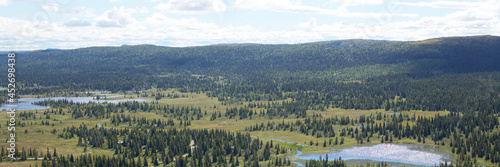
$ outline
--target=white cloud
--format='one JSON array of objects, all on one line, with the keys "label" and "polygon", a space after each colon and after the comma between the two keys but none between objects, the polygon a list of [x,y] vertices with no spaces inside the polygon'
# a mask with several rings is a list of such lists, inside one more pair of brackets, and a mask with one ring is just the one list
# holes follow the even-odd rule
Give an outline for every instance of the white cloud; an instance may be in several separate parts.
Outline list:
[{"label": "white cloud", "polygon": [[102,15],[95,17],[96,23],[97,26],[102,27],[124,27],[132,23],[135,23],[136,21],[131,15],[137,12],[137,11],[138,10],[121,7],[119,8],[115,7],[110,10],[104,12]]},{"label": "white cloud", "polygon": [[[274,0],[270,1],[266,0],[236,0],[234,7],[237,8],[256,10],[269,10],[279,12],[299,13],[308,14],[331,15],[343,17],[358,17],[362,18],[383,17],[416,17],[416,14],[409,14],[389,12],[369,13],[349,12],[344,8],[347,6],[341,6],[337,9],[334,10],[330,9],[325,9],[317,7],[303,5],[299,2],[296,2],[288,0]],[[351,3],[351,1],[347,1],[343,4],[351,4],[363,2],[366,0],[358,0]],[[374,0],[373,4],[379,3],[378,0]]]},{"label": "white cloud", "polygon": [[341,4],[337,9],[337,10],[346,12],[348,11],[347,8],[352,6],[369,5],[379,5],[384,3],[384,1],[382,0],[331,0],[331,2],[337,3],[341,3]]},{"label": "white cloud", "polygon": [[466,9],[472,7],[476,7],[481,4],[477,2],[456,1],[455,1],[433,1],[429,2],[394,2],[394,4],[410,6],[433,7],[431,8],[443,8],[462,9]]},{"label": "white cloud", "polygon": [[170,18],[160,13],[156,13],[146,18],[142,23],[143,24],[149,27],[156,28],[160,28],[177,27],[180,29],[194,30],[199,29],[199,30],[208,29],[214,29],[218,28],[216,24],[202,22],[195,18],[183,19],[178,19]]},{"label": "white cloud", "polygon": [[337,3],[341,3],[346,6],[350,6],[363,5],[373,5],[382,4],[385,2],[382,0],[330,0],[333,2]]},{"label": "white cloud", "polygon": [[226,9],[226,5],[220,0],[170,0],[166,3],[161,3],[155,8],[157,9],[168,12],[172,13],[183,14],[198,14],[213,13],[224,12]]},{"label": "white cloud", "polygon": [[[33,49],[48,48],[76,48],[94,46],[130,44],[142,44],[146,43],[150,44],[174,46],[192,46],[219,43],[298,43],[306,41],[314,41],[322,38],[316,33],[305,32],[300,30],[290,31],[260,31],[250,26],[218,26],[213,23],[204,22],[194,18],[177,19],[168,17],[160,13],[156,13],[141,21],[133,21],[128,24],[126,28],[105,28],[98,25],[92,26],[74,26],[85,24],[84,20],[73,18],[65,22],[63,26],[45,23],[36,26],[33,22],[11,19],[4,19],[0,17],[1,24],[17,25],[18,27],[0,28],[0,32],[7,31],[18,34],[19,39],[9,39],[13,36],[4,36],[0,35],[0,40],[5,40],[10,41],[1,46],[4,49],[6,44],[12,44],[18,48],[13,50]],[[118,8],[107,12],[101,16],[106,16],[101,26],[108,23],[115,27],[116,22],[109,21],[113,12],[120,11]]]},{"label": "white cloud", "polygon": [[307,22],[299,23],[298,27],[301,28],[311,28],[316,27],[316,19],[315,17],[311,17]]},{"label": "white cloud", "polygon": [[[416,18],[412,20],[379,19],[375,18],[364,22],[352,23],[345,23],[339,22],[332,24],[317,25],[313,28],[309,29],[308,33],[317,35],[323,38],[344,39],[360,38],[371,39],[406,40],[421,40],[431,38],[446,36],[482,35],[487,34],[496,35],[500,35],[499,12],[500,1],[493,1],[481,1],[461,10],[449,13],[443,16],[433,16]],[[310,22],[299,23],[299,27],[307,27]],[[458,5],[453,6],[447,5],[451,8],[458,8]]]},{"label": "white cloud", "polygon": [[78,15],[80,15],[88,17],[93,17],[97,15],[93,13],[95,12],[93,11],[95,10],[84,7],[75,7],[71,8],[67,8],[59,10],[59,14],[75,16]]},{"label": "white cloud", "polygon": [[48,5],[43,5],[42,8],[49,11],[54,12],[58,12],[59,8],[59,5],[57,4],[50,4]]},{"label": "white cloud", "polygon": [[134,9],[138,12],[136,13],[149,13],[149,9],[147,7],[143,6],[144,7]]},{"label": "white cloud", "polygon": [[309,14],[331,13],[335,12],[336,14],[336,11],[324,9],[316,7],[303,5],[299,2],[287,0],[274,0],[270,1],[266,0],[236,0],[235,3],[234,7],[237,8],[255,10],[268,10],[282,12],[300,13]]},{"label": "white cloud", "polygon": [[[498,18],[500,7],[500,1],[492,0],[484,1],[469,3],[443,1],[439,1],[426,3],[414,3],[412,4],[424,5],[442,8],[447,8],[458,9],[460,10],[441,16],[435,16],[423,17],[413,20],[397,21],[393,21],[390,19],[373,19],[371,20],[352,27],[363,38],[402,40],[420,40],[430,38],[446,36],[480,35],[489,34],[496,35],[500,34],[500,29],[498,29]],[[396,3],[400,4],[409,5],[406,3]]]},{"label": "white cloud", "polygon": [[[231,26],[231,24],[222,25],[205,21],[195,15],[181,16],[168,14],[164,12],[150,13],[146,7],[127,8],[123,7],[116,7],[97,15],[90,9],[84,7],[68,8],[61,6],[57,13],[68,15],[72,18],[55,24],[44,21],[29,21],[18,19],[0,17],[0,51],[14,47],[21,49],[58,48],[78,48],[82,47],[111,45],[118,46],[124,44],[151,44],[173,46],[190,46],[220,43],[299,43],[339,39],[363,38],[369,39],[408,40],[418,40],[436,37],[447,36],[488,34],[500,35],[500,25],[499,14],[500,4],[496,1],[480,1],[467,8],[459,8],[453,5],[454,11],[442,16],[404,18],[392,19],[394,11],[388,11],[384,13],[358,13],[327,9],[313,6],[307,6],[298,1],[284,0],[269,1],[259,0],[249,1],[239,0],[234,3],[234,8],[256,10],[267,10],[281,12],[310,14],[309,19],[297,21],[290,29],[283,25],[284,29],[274,30],[257,29],[251,25],[243,25]],[[328,23],[324,16],[319,22],[317,15],[328,15],[346,17],[362,17],[363,22],[351,21]],[[145,18],[138,17],[139,13],[149,13]],[[350,1],[349,4],[355,4],[363,1]],[[191,11],[190,13],[204,13]]]},{"label": "white cloud", "polygon": [[261,9],[270,10],[274,10],[288,7],[289,6],[298,5],[298,3],[295,3],[295,4],[288,0],[275,0],[271,1],[263,0],[252,0],[254,1],[248,0],[235,0],[235,2],[236,2],[234,7],[248,9],[253,9],[257,10]]},{"label": "white cloud", "polygon": [[442,17],[435,16],[427,17],[423,17],[416,20],[393,22],[389,22],[381,24],[376,22],[372,22],[363,26],[357,26],[360,27],[365,27],[360,29],[367,38],[381,38],[399,40],[420,40],[437,37],[448,36],[478,35],[489,34],[500,34],[500,30],[495,26],[500,20],[492,13],[495,11],[481,10],[472,8],[470,9],[450,13]]},{"label": "white cloud", "polygon": [[46,21],[28,21],[17,19],[0,17],[0,40],[4,42],[2,42],[4,50],[6,49],[11,50],[16,50],[29,49],[34,47],[38,48],[36,43],[40,42],[40,37],[42,37],[45,31],[51,32],[44,35],[54,34],[53,25],[48,24]]},{"label": "white cloud", "polygon": [[64,23],[65,26],[72,27],[90,26],[93,25],[87,20],[81,20],[74,17]]},{"label": "white cloud", "polygon": [[0,0],[0,6],[8,6],[10,4],[10,0]]}]

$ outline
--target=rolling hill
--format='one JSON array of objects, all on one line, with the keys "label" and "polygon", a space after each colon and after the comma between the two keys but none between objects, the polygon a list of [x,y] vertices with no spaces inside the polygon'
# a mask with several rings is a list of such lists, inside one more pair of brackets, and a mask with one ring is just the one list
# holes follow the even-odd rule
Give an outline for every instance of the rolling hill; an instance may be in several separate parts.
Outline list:
[{"label": "rolling hill", "polygon": [[94,47],[66,50],[42,50],[18,54],[17,61],[19,81],[23,83],[36,83],[46,86],[60,86],[70,83],[76,85],[82,84],[86,85],[97,80],[108,78],[112,81],[129,82],[127,78],[133,78],[139,76],[178,75],[193,74],[211,76],[222,76],[226,78],[241,79],[256,77],[277,80],[285,78],[305,79],[326,77],[341,81],[346,80],[365,80],[375,77],[397,74],[406,74],[424,77],[454,73],[489,72],[500,71],[500,37],[494,36],[472,36],[470,37],[448,37],[409,42],[355,39],[351,40],[328,41],[300,44],[267,45],[259,44],[227,44],[193,47],[169,47],[149,45],[126,45],[119,47]]}]

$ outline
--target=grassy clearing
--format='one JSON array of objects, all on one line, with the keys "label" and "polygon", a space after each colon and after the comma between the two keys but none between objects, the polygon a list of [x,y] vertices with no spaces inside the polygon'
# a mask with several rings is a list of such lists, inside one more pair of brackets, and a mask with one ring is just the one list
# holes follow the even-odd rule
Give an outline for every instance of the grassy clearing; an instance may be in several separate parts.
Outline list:
[{"label": "grassy clearing", "polygon": [[[24,147],[27,151],[30,148],[35,149],[40,153],[46,154],[47,148],[52,155],[55,147],[58,155],[67,155],[69,154],[78,155],[83,153],[84,148],[76,146],[78,142],[77,138],[69,139],[58,138],[56,134],[50,132],[55,129],[59,134],[64,127],[79,126],[82,122],[93,127],[98,123],[108,122],[105,120],[85,119],[72,119],[69,114],[56,116],[63,121],[53,121],[55,115],[50,119],[45,119],[45,116],[42,116],[44,110],[37,110],[38,114],[36,114],[37,120],[32,120],[34,119],[27,120],[17,117],[16,134],[16,145],[20,152]],[[4,161],[0,166],[33,166],[38,163],[39,167],[42,160],[28,160],[23,162],[10,162]],[[88,148],[87,153],[103,155],[111,155],[114,153],[110,150],[93,148]],[[7,139],[10,133],[5,125],[0,128],[0,138]],[[8,117],[6,112],[0,112],[0,121],[6,122],[9,117]],[[55,126],[49,125],[41,125],[42,120],[45,121],[51,121],[49,122]],[[17,114],[24,112],[30,112],[28,111],[17,111]],[[0,145],[5,147],[8,147],[6,143]],[[24,127],[20,124],[25,124]]]},{"label": "grassy clearing", "polygon": [[[57,149],[58,154],[64,155],[71,154],[77,155],[83,153],[83,147],[77,147],[78,138],[74,138],[68,140],[56,137],[61,132],[63,128],[73,126],[78,127],[83,123],[90,127],[100,124],[107,128],[113,127],[110,123],[110,119],[81,118],[77,119],[72,119],[67,109],[63,109],[66,115],[52,114],[50,119],[45,119],[44,111],[50,111],[51,109],[45,110],[37,110],[36,120],[31,118],[27,120],[17,117],[18,123],[25,123],[25,127],[17,126],[17,143],[18,149],[25,148],[36,148],[39,152],[43,151],[45,155],[47,147],[52,154],[53,148]],[[182,107],[200,107],[203,112],[208,112],[199,120],[193,120],[188,128],[199,129],[211,129],[215,128],[224,129],[231,131],[243,131],[247,127],[269,122],[295,122],[304,118],[290,118],[284,119],[276,118],[272,120],[268,118],[254,116],[252,119],[247,118],[242,120],[236,118],[230,119],[223,117],[218,118],[214,121],[210,121],[211,114],[215,112],[221,112],[223,116],[226,108],[232,107],[242,107],[247,105],[251,102],[243,102],[243,104],[233,104],[229,106],[222,105],[216,98],[209,97],[202,93],[183,93],[174,89],[162,90],[153,89],[139,94],[133,93],[119,93],[107,95],[106,96],[120,95],[125,97],[115,97],[112,99],[120,99],[143,98],[154,100],[153,93],[172,94],[178,94],[179,98],[169,98],[165,97],[157,101],[160,105],[170,105]],[[274,141],[284,147],[293,150],[301,149],[303,153],[324,153],[332,151],[328,149],[342,149],[357,146],[363,146],[377,144],[381,142],[376,133],[371,139],[371,142],[360,145],[353,139],[349,136],[345,136],[344,145],[329,145],[324,149],[322,147],[324,141],[328,142],[330,138],[317,138],[314,136],[307,136],[296,131],[255,131],[249,133],[254,136],[269,137],[299,143],[296,144]],[[329,108],[324,111],[308,110],[307,113],[310,117],[314,114],[321,114],[324,118],[348,116],[356,120],[361,114],[366,116],[380,114],[389,116],[393,112],[381,109],[373,110],[348,110],[336,108]],[[140,118],[167,120],[171,118],[166,118],[153,112],[130,112],[126,111],[123,115]],[[404,111],[399,113],[409,116],[433,117],[437,114],[444,115],[448,113],[447,111],[432,112],[422,111]],[[34,166],[38,161],[29,160],[22,162],[6,162],[0,163],[0,166]],[[113,151],[105,149],[97,149],[88,148],[87,153],[105,155],[113,155]],[[416,144],[423,145],[412,139],[404,139],[400,140],[394,139],[394,143]],[[9,133],[5,125],[0,128],[0,138],[6,139]],[[334,129],[340,130],[346,127],[355,128],[359,125],[334,125]],[[6,112],[0,112],[0,121],[6,122],[8,119]],[[446,145],[442,147],[444,152],[451,153],[449,147]],[[41,121],[50,121],[50,125],[41,125]],[[292,157],[291,160],[300,162],[304,164],[306,162]],[[429,142],[424,145],[435,145],[430,139],[425,139]],[[119,128],[130,127],[126,123],[117,127]],[[490,163],[477,159],[482,164],[488,165]],[[180,121],[174,119],[177,128]],[[54,129],[58,132],[55,134],[49,133]],[[269,103],[266,101],[254,102],[251,103]],[[289,156],[297,151],[288,151]],[[270,139],[260,138],[266,142]],[[450,143],[446,138],[444,143]],[[30,111],[18,111],[18,113],[25,112]],[[0,145],[7,147],[6,143]],[[260,163],[267,165],[267,162]],[[310,146],[312,140],[314,144]],[[314,145],[318,141],[318,146]],[[25,97],[34,97],[32,96],[22,96]],[[25,130],[29,132],[24,134]],[[335,140],[335,136],[331,139]]]},{"label": "grassy clearing", "polygon": [[399,112],[387,111],[383,110],[385,109],[364,110],[345,109],[337,108],[330,108],[323,111],[313,110],[309,110],[308,109],[307,114],[311,116],[314,114],[320,114],[324,117],[333,117],[338,116],[339,118],[342,116],[348,116],[351,118],[359,118],[359,116],[363,115],[367,116],[371,115],[376,116],[377,113],[382,113],[383,116],[385,114],[388,115],[397,113],[413,117],[415,113],[416,118],[420,116],[425,117],[433,117],[437,114],[441,115],[445,115],[449,113],[448,111],[422,111],[418,110],[404,111]]}]

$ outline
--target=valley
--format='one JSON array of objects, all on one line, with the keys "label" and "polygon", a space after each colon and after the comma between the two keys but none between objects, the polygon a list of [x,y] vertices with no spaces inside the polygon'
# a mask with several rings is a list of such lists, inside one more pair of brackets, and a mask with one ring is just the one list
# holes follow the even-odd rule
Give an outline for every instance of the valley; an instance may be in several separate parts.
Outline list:
[{"label": "valley", "polygon": [[[287,45],[215,45],[192,47],[166,47],[150,45],[111,47],[95,47],[66,50],[42,50],[17,54],[17,99],[25,102],[17,103],[16,120],[16,161],[7,157],[7,144],[2,145],[0,166],[120,166],[366,166],[448,166],[500,166],[500,48],[500,36],[471,36],[439,38],[420,41],[345,40]],[[7,92],[2,89],[0,101],[3,105],[0,114],[0,121],[8,123]],[[10,133],[7,128],[8,124],[1,124],[0,138],[7,138]],[[0,85],[7,85],[7,80],[0,80]]]}]

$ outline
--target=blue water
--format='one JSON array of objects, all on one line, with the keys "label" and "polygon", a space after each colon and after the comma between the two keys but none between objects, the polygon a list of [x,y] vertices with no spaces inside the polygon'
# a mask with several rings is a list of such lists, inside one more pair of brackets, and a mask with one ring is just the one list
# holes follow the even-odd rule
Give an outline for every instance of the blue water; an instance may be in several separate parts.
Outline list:
[{"label": "blue water", "polygon": [[296,161],[292,161],[290,162],[295,163],[298,165],[295,167],[303,167],[305,166],[301,163]]},{"label": "blue water", "polygon": [[85,92],[82,92],[88,94],[89,93],[94,94],[98,94],[111,93],[111,91],[89,91]]},{"label": "blue water", "polygon": [[419,147],[414,145],[394,144],[378,144],[371,146],[356,147],[334,151],[324,154],[319,154],[313,153],[302,155],[301,156],[301,152],[293,156],[298,158],[306,160],[317,159],[321,156],[323,159],[328,155],[329,159],[336,159],[340,158],[343,160],[369,160],[377,162],[383,161],[386,162],[392,162],[404,164],[410,164],[414,166],[431,166],[438,165],[445,162],[444,159],[448,159],[452,156],[423,151]]},{"label": "blue water", "polygon": [[250,136],[253,137],[264,138],[277,141],[285,142],[286,143],[297,144],[297,143],[284,140],[280,139],[273,138],[260,136]]},{"label": "blue water", "polygon": [[[298,153],[291,156],[304,160],[320,160],[320,156],[324,160],[327,154],[330,160],[339,159],[345,160],[348,165],[365,165],[369,163],[387,162],[390,166],[435,166],[446,161],[450,162],[452,155],[440,152],[440,147],[424,146],[405,144],[375,144],[377,145],[355,147],[343,149],[333,150],[328,153],[312,153],[302,155],[302,151],[297,149]],[[296,143],[288,141],[266,137],[260,137],[273,140],[296,144]],[[294,161],[299,166],[304,166],[300,162]]]},{"label": "blue water", "polygon": [[64,100],[72,101],[76,103],[87,103],[91,102],[96,103],[105,103],[103,102],[111,103],[115,103],[115,104],[120,102],[131,101],[144,102],[149,101],[151,100],[145,99],[131,99],[109,100],[96,100],[92,97],[53,97],[49,98],[22,98],[18,99],[18,103],[13,103],[5,104],[1,105],[0,110],[1,111],[9,110],[13,105],[17,105],[16,111],[17,110],[30,110],[47,109],[51,107],[47,106],[43,106],[31,104],[33,103],[46,100]]},{"label": "blue water", "polygon": [[[88,92],[84,92],[82,93],[87,93],[100,94],[109,93],[113,93],[110,91],[86,91]],[[125,91],[123,92],[130,93],[141,93],[145,92],[142,90],[138,90],[140,91]]]}]

